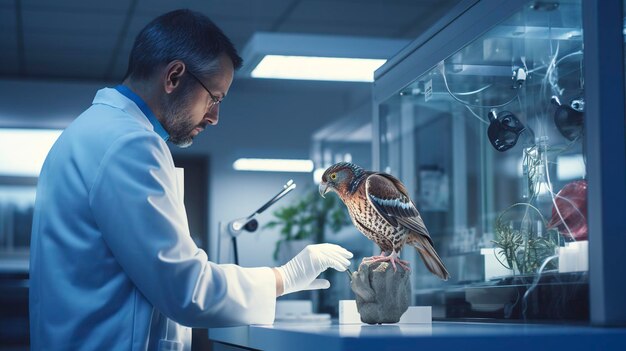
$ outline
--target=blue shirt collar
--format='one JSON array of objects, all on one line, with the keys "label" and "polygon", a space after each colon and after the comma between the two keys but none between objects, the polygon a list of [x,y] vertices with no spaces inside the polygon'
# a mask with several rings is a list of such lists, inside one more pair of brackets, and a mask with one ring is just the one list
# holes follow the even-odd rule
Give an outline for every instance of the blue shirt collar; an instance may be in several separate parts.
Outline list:
[{"label": "blue shirt collar", "polygon": [[144,103],[143,99],[127,87],[123,85],[117,85],[114,89],[135,103],[143,113],[148,119],[153,126],[155,132],[166,141],[169,139],[169,135],[145,102]]}]

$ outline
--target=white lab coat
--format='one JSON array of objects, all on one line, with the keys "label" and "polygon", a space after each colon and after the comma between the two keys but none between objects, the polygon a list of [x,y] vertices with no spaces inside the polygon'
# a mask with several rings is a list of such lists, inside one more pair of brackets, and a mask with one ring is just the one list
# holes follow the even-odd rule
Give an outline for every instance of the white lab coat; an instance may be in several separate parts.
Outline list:
[{"label": "white lab coat", "polygon": [[114,89],[105,88],[98,92],[91,107],[78,117],[62,134],[51,150],[43,166],[38,185],[31,244],[30,283],[30,325],[32,350],[188,350],[190,346],[190,327],[207,327],[273,323],[275,307],[275,276],[270,268],[243,268],[233,265],[218,265],[208,261],[206,253],[197,247],[190,236],[182,195],[182,187],[168,147],[136,104]]}]

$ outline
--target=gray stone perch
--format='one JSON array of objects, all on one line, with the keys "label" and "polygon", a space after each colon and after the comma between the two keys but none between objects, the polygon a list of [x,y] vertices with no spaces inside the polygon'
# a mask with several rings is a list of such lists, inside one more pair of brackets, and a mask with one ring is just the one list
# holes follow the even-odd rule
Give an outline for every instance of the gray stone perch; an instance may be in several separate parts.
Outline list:
[{"label": "gray stone perch", "polygon": [[351,283],[351,287],[356,296],[357,309],[359,313],[362,322],[370,324],[397,323],[410,304],[410,296],[411,292],[410,281],[410,272],[406,271],[398,266],[397,272],[386,262],[373,263],[365,261],[360,264],[358,271],[353,273]]}]

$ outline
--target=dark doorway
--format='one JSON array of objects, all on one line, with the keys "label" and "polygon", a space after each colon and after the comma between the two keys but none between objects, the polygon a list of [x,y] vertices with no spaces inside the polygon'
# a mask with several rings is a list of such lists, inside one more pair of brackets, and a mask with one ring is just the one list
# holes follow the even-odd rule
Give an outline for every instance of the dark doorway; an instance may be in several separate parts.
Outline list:
[{"label": "dark doorway", "polygon": [[[209,196],[208,185],[208,158],[205,156],[181,155],[173,155],[174,162],[176,167],[184,168],[184,202],[191,235],[198,246],[206,251],[208,250],[208,200]],[[192,351],[199,350],[210,350],[212,349],[208,339],[207,329],[195,328],[192,331]]]}]

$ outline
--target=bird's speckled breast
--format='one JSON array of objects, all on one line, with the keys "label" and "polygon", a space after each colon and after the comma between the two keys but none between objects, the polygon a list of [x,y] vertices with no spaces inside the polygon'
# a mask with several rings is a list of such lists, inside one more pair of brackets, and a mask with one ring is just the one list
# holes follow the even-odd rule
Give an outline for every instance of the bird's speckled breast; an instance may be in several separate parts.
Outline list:
[{"label": "bird's speckled breast", "polygon": [[362,187],[355,192],[351,201],[344,201],[354,224],[366,237],[373,241],[384,251],[391,252],[393,248],[392,242],[397,230],[389,224],[378,214],[374,208],[366,198],[364,187]]}]

